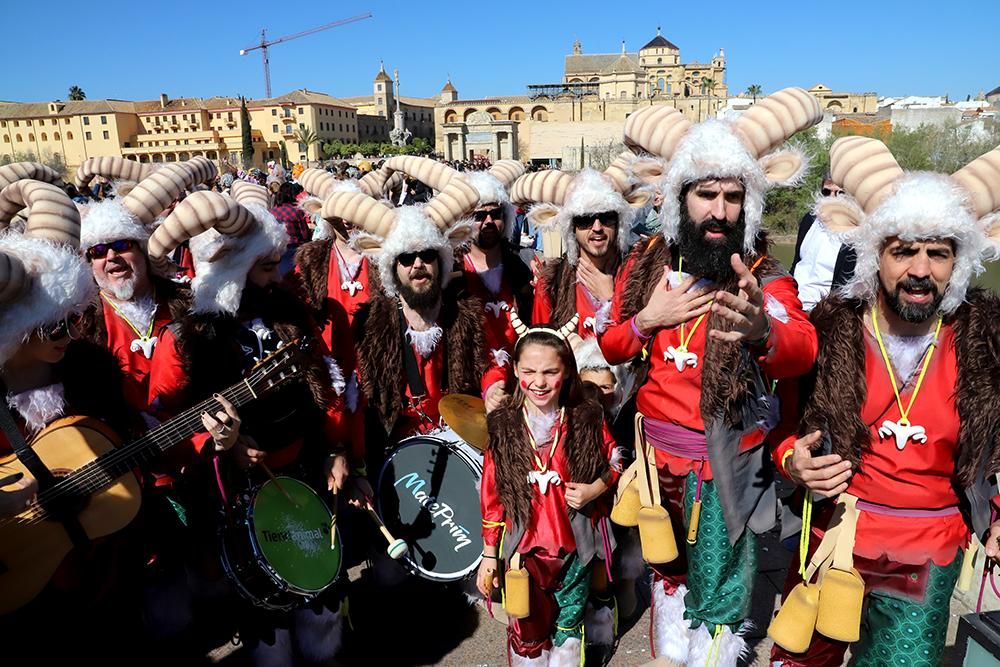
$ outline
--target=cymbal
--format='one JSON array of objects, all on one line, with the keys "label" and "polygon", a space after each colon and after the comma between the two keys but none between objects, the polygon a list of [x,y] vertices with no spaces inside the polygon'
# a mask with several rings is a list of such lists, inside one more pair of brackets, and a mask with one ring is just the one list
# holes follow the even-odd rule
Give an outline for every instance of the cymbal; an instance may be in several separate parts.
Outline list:
[{"label": "cymbal", "polygon": [[488,439],[488,435],[485,404],[482,399],[464,394],[449,394],[439,399],[438,410],[445,423],[470,445],[481,451],[485,451]]}]

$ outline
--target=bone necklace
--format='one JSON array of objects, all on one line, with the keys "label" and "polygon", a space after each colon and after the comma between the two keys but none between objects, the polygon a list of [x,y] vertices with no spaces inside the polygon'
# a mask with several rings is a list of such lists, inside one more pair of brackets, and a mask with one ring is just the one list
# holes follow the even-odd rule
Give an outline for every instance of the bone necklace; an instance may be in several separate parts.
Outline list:
[{"label": "bone necklace", "polygon": [[[664,361],[674,361],[676,367],[678,372],[682,372],[688,367],[696,368],[698,364],[698,354],[688,350],[688,346],[694,334],[698,327],[706,317],[707,313],[704,313],[698,317],[685,338],[685,322],[680,323],[680,344],[678,347],[668,346],[664,353]],[[678,273],[682,275],[682,271],[683,257],[681,256],[678,263]]]},{"label": "bone necklace", "polygon": [[155,310],[153,315],[150,319],[149,325],[146,333],[142,334],[132,322],[113,301],[101,291],[101,296],[112,308],[121,319],[125,322],[138,338],[132,340],[130,346],[130,352],[137,352],[141,350],[146,359],[151,359],[155,347],[158,341],[158,337],[151,335],[154,327],[155,319]]},{"label": "bone necklace", "polygon": [[527,478],[528,483],[538,485],[540,493],[546,495],[550,483],[554,486],[562,484],[561,475],[555,470],[549,470],[548,466],[552,461],[561,434],[565,411],[565,408],[561,408],[556,426],[556,431],[549,451],[548,460],[544,464],[537,452],[537,446],[528,417],[527,408],[523,409],[523,414],[534,461],[536,468],[528,473]]},{"label": "bone necklace", "polygon": [[871,313],[872,327],[888,372],[891,384],[900,414],[900,419],[896,422],[886,419],[878,430],[880,437],[885,438],[893,436],[898,450],[902,451],[910,439],[918,443],[924,443],[927,439],[924,427],[910,422],[908,417],[920,389],[931,359],[938,343],[938,339],[944,316],[939,316],[933,339],[926,351],[918,378],[906,408],[904,408],[894,372],[879,329],[877,318],[877,308],[873,305]]},{"label": "bone necklace", "polygon": [[335,241],[334,246],[339,259],[338,268],[342,282],[341,285],[341,290],[349,293],[352,298],[357,292],[365,290],[363,284],[357,280],[362,268],[364,257],[360,258],[352,275],[347,271],[348,263]]}]

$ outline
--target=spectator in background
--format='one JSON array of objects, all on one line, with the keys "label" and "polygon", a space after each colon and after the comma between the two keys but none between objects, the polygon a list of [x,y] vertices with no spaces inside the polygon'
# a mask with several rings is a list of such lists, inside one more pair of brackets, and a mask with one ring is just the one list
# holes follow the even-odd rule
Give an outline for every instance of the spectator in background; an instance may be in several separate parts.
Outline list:
[{"label": "spectator in background", "polygon": [[[810,211],[804,216],[799,225],[794,255],[791,270],[798,286],[798,293],[804,309],[808,312],[834,288],[844,285],[853,276],[855,263],[855,253],[852,249],[835,238],[820,224],[815,224],[815,215]],[[834,182],[828,172],[822,182],[821,191],[822,197],[839,196],[844,190]]]},{"label": "spectator in background", "polygon": [[292,268],[295,251],[300,245],[309,241],[312,236],[308,224],[308,216],[298,205],[296,199],[300,186],[287,181],[279,186],[275,199],[275,205],[270,211],[277,221],[283,224],[289,237],[289,242],[287,248],[280,261],[279,270],[282,275]]}]

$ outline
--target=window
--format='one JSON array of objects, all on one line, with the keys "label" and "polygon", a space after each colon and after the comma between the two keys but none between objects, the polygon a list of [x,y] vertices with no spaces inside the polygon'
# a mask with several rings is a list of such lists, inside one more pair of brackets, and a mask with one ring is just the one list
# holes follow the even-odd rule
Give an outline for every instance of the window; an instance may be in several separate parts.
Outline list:
[{"label": "window", "polygon": [[290,124],[286,124],[285,127],[285,134],[292,134],[292,127]]},{"label": "window", "polygon": [[378,92],[382,92],[383,88],[383,86],[381,83],[377,85],[377,90]]},{"label": "window", "polygon": [[32,126],[32,122],[30,119],[26,121],[26,123],[28,126]]},{"label": "window", "polygon": [[41,140],[43,141],[47,141],[48,138],[46,133],[42,132],[44,133],[41,133]]},{"label": "window", "polygon": [[5,121],[0,121],[0,127],[5,127],[7,126],[7,122]]},{"label": "window", "polygon": [[107,117],[102,115],[100,118],[101,123],[102,125],[106,125],[107,123]]},{"label": "window", "polygon": [[658,57],[657,60],[657,64],[662,64],[662,58]]},{"label": "window", "polygon": [[[90,125],[89,117],[85,116],[83,118],[83,125],[88,126]],[[30,125],[30,120],[29,123]]]},{"label": "window", "polygon": [[339,124],[339,129],[342,133],[343,131],[343,124]]},{"label": "window", "polygon": [[302,152],[306,151],[306,145],[302,143],[298,143],[298,149],[301,153]]},{"label": "window", "polygon": [[87,131],[89,132],[85,132],[85,140],[91,140],[92,136],[91,137],[91,132]]},{"label": "window", "polygon": [[69,119],[68,117],[64,119],[64,124],[68,125],[69,123],[70,125],[70,117]]},{"label": "window", "polygon": [[59,132],[55,132],[53,138],[55,139],[53,140],[59,141],[60,139],[60,134]]},{"label": "window", "polygon": [[35,137],[33,133],[29,133],[28,138],[29,142],[31,142],[35,141]]},{"label": "window", "polygon": [[39,121],[39,125],[42,126],[44,125],[44,119],[40,119]]},{"label": "window", "polygon": [[276,108],[272,108],[272,116],[277,116],[277,110]]},{"label": "window", "polygon": [[274,133],[278,133],[278,126],[277,124],[273,124],[272,127],[272,132]]},{"label": "window", "polygon": [[304,114],[304,109],[301,107],[299,107],[297,111],[299,115]]},{"label": "window", "polygon": [[23,140],[22,135],[18,133],[15,138],[17,142],[22,142]]},{"label": "window", "polygon": [[73,140],[73,136],[72,132],[67,132],[67,140]]},{"label": "window", "polygon": [[105,131],[102,132],[103,138],[103,139],[107,140],[110,138],[109,133],[109,132],[105,130]]},{"label": "window", "polygon": [[10,141],[9,135],[4,135],[4,141],[5,143],[9,143]]},{"label": "window", "polygon": [[234,120],[233,117],[233,112],[228,112],[227,119],[230,123],[231,122]]},{"label": "window", "polygon": [[305,129],[305,127],[304,123],[299,123],[299,128],[301,129]]},{"label": "window", "polygon": [[[377,104],[380,106],[384,105],[383,104],[383,100],[382,98],[378,98]],[[380,114],[381,116],[381,111]]]}]

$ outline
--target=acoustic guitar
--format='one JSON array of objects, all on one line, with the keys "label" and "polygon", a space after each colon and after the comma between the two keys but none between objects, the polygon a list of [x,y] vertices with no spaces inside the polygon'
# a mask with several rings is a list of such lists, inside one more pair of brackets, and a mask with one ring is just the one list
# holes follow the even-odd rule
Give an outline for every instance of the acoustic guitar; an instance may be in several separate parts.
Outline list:
[{"label": "acoustic guitar", "polygon": [[[36,500],[18,515],[0,519],[0,615],[10,613],[31,601],[43,590],[64,559],[74,547],[74,538],[94,540],[114,533],[126,527],[137,516],[141,500],[139,481],[133,470],[204,429],[200,419],[203,412],[213,414],[223,408],[214,397],[202,402],[154,428],[136,441],[120,447],[114,433],[100,421],[85,417],[69,417],[55,421],[37,434],[31,443],[31,448],[56,479],[49,486],[41,488]],[[284,346],[258,364],[243,380],[219,393],[237,407],[243,406],[300,375],[300,358],[305,345],[296,341]],[[20,473],[32,478],[28,468],[14,455],[0,459],[0,479]]]}]

